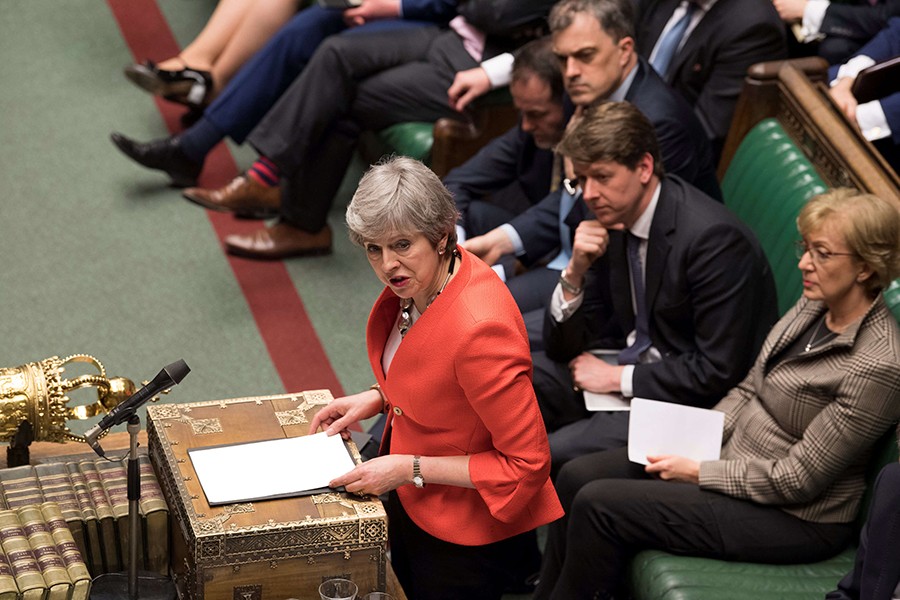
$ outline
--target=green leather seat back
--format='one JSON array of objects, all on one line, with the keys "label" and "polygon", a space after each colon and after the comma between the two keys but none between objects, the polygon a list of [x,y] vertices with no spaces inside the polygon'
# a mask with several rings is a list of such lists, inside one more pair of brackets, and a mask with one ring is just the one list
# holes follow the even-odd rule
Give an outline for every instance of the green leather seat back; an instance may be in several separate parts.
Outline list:
[{"label": "green leather seat back", "polygon": [[794,304],[802,292],[802,280],[798,271],[794,243],[799,237],[796,228],[796,218],[801,208],[810,197],[826,191],[827,187],[810,162],[796,146],[776,120],[766,119],[757,124],[745,137],[734,156],[722,181],[722,189],[725,202],[756,234],[766,254],[772,268],[777,290],[779,311],[781,315]]},{"label": "green leather seat back", "polygon": [[407,122],[394,125],[379,131],[377,136],[379,140],[385,147],[385,152],[414,158],[427,163],[429,159],[433,142],[433,122]]}]

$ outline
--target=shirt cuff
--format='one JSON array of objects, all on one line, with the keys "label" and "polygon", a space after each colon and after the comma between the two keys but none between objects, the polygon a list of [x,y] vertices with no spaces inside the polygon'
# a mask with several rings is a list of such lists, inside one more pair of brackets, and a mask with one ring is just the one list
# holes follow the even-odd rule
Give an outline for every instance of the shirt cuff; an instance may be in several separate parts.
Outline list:
[{"label": "shirt cuff", "polygon": [[891,130],[880,102],[881,101],[876,100],[858,105],[856,111],[856,119],[863,136],[869,141],[873,141],[885,138],[891,135]]},{"label": "shirt cuff", "polygon": [[620,383],[620,389],[623,396],[627,398],[630,398],[634,396],[633,387],[633,377],[635,365],[625,365],[621,374]]},{"label": "shirt cuff", "polygon": [[583,292],[567,302],[565,299],[561,285],[557,284],[552,294],[549,308],[551,317],[559,324],[569,319],[574,312],[581,306],[584,294]]},{"label": "shirt cuff", "polygon": [[486,73],[491,84],[491,89],[495,89],[509,84],[511,80],[511,75],[514,59],[514,55],[510,53],[504,53],[490,59],[483,61],[480,66]]},{"label": "shirt cuff", "polygon": [[513,247],[513,251],[516,256],[520,256],[525,254],[524,245],[520,236],[516,230],[512,225],[505,223],[499,227],[508,237]]},{"label": "shirt cuff", "polygon": [[459,243],[465,242],[467,238],[467,234],[465,229],[461,225],[456,225],[457,241]]},{"label": "shirt cuff", "polygon": [[839,67],[836,77],[829,85],[834,86],[840,79],[847,78],[851,78],[855,79],[861,71],[875,64],[877,62],[870,57],[863,55],[859,55],[850,59]]},{"label": "shirt cuff", "polygon": [[804,10],[802,21],[802,33],[804,37],[803,42],[811,42],[824,37],[820,32],[826,11],[830,4],[829,0],[808,0]]}]

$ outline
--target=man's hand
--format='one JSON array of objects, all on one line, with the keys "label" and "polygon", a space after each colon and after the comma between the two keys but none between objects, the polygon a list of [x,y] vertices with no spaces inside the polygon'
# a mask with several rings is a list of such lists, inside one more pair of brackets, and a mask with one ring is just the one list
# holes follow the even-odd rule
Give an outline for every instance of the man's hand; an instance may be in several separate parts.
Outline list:
[{"label": "man's hand", "polygon": [[625,367],[610,365],[591,353],[584,352],[572,360],[569,365],[575,387],[587,391],[597,393],[609,393],[621,391],[621,374]]},{"label": "man's hand", "polygon": [[854,126],[858,128],[856,117],[856,112],[858,104],[851,91],[854,79],[849,77],[844,77],[837,82],[834,86],[830,88],[829,93],[842,112],[843,112]]},{"label": "man's hand", "polygon": [[490,91],[491,85],[486,71],[480,67],[457,72],[453,82],[448,89],[448,101],[450,106],[458,112],[462,112],[471,101],[484,94]]},{"label": "man's hand", "polygon": [[483,260],[486,264],[491,265],[495,264],[501,256],[514,252],[514,248],[510,239],[502,229],[496,228],[483,235],[468,239],[461,244],[466,250],[474,254]]},{"label": "man's hand", "polygon": [[684,457],[672,455],[667,455],[663,456],[648,456],[647,459],[649,463],[645,468],[645,472],[657,475],[660,479],[699,484],[699,463]]},{"label": "man's hand", "polygon": [[790,23],[802,20],[805,8],[808,0],[773,0],[774,7],[783,21]]},{"label": "man's hand", "polygon": [[596,220],[583,220],[577,227],[574,238],[572,255],[566,270],[572,284],[580,287],[585,273],[596,260],[605,253],[609,240],[608,230]]},{"label": "man's hand", "polygon": [[391,18],[396,18],[400,16],[401,0],[362,0],[362,4],[358,7],[344,10],[343,17],[346,24],[350,27],[359,26],[371,21],[375,20]]}]

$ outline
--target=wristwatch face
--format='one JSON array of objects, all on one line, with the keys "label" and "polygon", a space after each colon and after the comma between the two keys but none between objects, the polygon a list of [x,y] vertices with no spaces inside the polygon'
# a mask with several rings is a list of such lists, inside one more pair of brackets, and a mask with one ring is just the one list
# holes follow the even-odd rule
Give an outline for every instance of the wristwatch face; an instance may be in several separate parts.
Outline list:
[{"label": "wristwatch face", "polygon": [[414,478],[413,476],[413,481],[414,485],[418,488],[423,488],[424,486],[424,479],[420,476],[415,476]]}]

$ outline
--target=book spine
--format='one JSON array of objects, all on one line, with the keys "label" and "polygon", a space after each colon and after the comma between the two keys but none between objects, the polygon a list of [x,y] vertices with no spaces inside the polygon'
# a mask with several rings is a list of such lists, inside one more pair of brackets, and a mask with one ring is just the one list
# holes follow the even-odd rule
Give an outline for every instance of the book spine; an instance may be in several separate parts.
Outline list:
[{"label": "book spine", "polygon": [[39,565],[26,536],[17,514],[14,510],[2,510],[0,514],[0,546],[8,559],[19,592],[23,595],[33,596],[32,590],[45,590],[46,586]]},{"label": "book spine", "polygon": [[0,483],[3,489],[4,503],[9,509],[13,509],[31,504],[40,504],[43,500],[41,490],[33,466],[26,465],[9,469],[0,469]]},{"label": "book spine", "polygon": [[67,600],[71,592],[72,583],[64,562],[58,552],[48,526],[44,519],[40,505],[21,506],[16,510],[25,535],[39,565],[45,584],[49,591],[47,600]]},{"label": "book spine", "polygon": [[87,546],[85,538],[82,509],[76,496],[74,487],[65,463],[57,462],[35,465],[35,472],[40,485],[45,502],[56,502],[72,534],[74,540],[83,555],[87,556]]},{"label": "book spine", "polygon": [[86,564],[58,505],[52,502],[45,502],[40,508],[58,552],[64,563],[73,586],[73,592],[71,600],[83,600],[88,597],[91,577]]},{"label": "book spine", "polygon": [[96,512],[92,504],[86,481],[78,466],[78,462],[67,462],[65,465],[72,483],[76,498],[81,510],[85,541],[87,552],[85,558],[92,575],[97,576],[103,572],[102,552],[100,546],[101,540]]},{"label": "book spine", "polygon": [[0,553],[0,598],[15,597],[18,595],[18,589],[12,569],[7,555],[4,551]]},{"label": "book spine", "polygon": [[93,461],[100,477],[101,482],[109,500],[114,520],[116,535],[119,541],[119,549],[123,566],[127,568],[130,559],[129,544],[129,503],[127,489],[127,471],[122,461],[111,461],[99,458]]},{"label": "book spine", "polygon": [[85,478],[93,507],[98,517],[98,527],[100,531],[101,539],[100,547],[103,555],[103,567],[106,572],[118,572],[121,568],[120,551],[118,547],[118,537],[115,528],[115,518],[106,492],[104,488],[95,464],[92,460],[83,460],[78,463],[79,469]]},{"label": "book spine", "polygon": [[144,546],[145,566],[148,570],[164,575],[168,573],[170,551],[169,550],[169,514],[168,507],[151,462],[149,456],[142,454],[138,457],[141,488],[140,505],[142,516]]}]

